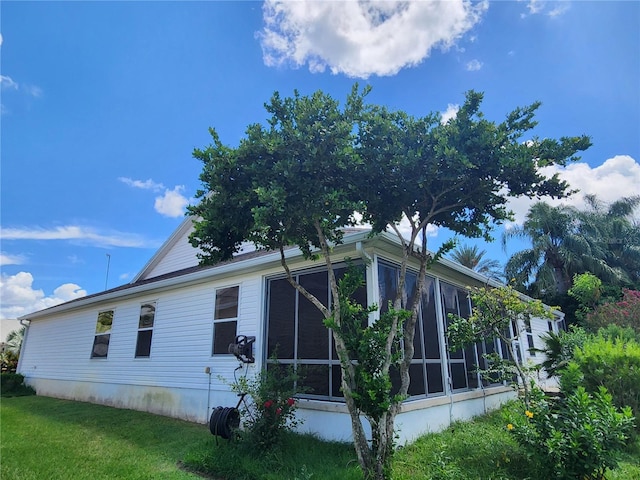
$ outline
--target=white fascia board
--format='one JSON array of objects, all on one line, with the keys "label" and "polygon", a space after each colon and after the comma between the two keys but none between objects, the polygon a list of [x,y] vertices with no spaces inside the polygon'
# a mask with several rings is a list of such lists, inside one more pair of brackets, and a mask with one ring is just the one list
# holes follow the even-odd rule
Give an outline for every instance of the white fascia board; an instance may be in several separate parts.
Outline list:
[{"label": "white fascia board", "polygon": [[162,258],[175,244],[182,236],[193,224],[193,216],[187,216],[149,260],[133,279],[132,279],[130,283],[134,284],[143,277],[148,272],[152,270]]},{"label": "white fascia board", "polygon": [[[249,273],[279,264],[281,260],[279,251],[274,251],[254,258],[233,262],[218,266],[214,266],[186,274],[155,281],[151,280],[147,283],[117,289],[75,300],[19,317],[18,320],[33,320],[51,315],[74,310],[94,304],[111,302],[151,291],[160,291],[176,287],[188,286],[209,281],[213,278],[231,273]],[[370,232],[366,231],[345,235],[346,240],[342,245],[354,244],[367,238]],[[300,248],[292,248],[284,251],[285,259],[292,259],[303,256]]]}]

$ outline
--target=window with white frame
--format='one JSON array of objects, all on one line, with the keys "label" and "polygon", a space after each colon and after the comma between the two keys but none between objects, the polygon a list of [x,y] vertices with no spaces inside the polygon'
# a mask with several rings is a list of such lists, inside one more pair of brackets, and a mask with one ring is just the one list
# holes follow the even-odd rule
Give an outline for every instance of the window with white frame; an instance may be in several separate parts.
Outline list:
[{"label": "window with white frame", "polygon": [[216,289],[214,317],[213,326],[213,340],[212,355],[224,354],[228,354],[229,344],[234,343],[236,337],[238,314],[239,286],[234,286]]},{"label": "window with white frame", "polygon": [[529,354],[532,356],[536,356],[534,337],[531,324],[530,321],[526,323],[525,327],[526,331],[527,342]]},{"label": "window with white frame", "polygon": [[106,358],[108,354],[108,350],[114,314],[114,310],[106,310],[98,313],[94,340],[91,354],[91,358]]},{"label": "window with white frame", "polygon": [[153,330],[156,308],[156,302],[149,302],[141,305],[135,355],[136,358],[142,358],[149,357],[150,355]]}]

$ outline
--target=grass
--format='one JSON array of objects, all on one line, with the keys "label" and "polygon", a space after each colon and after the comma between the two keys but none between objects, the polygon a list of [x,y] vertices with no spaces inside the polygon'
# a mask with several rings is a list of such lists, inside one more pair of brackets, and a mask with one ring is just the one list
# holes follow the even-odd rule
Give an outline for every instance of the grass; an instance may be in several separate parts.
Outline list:
[{"label": "grass", "polygon": [[212,448],[205,450],[195,450],[187,454],[184,460],[184,465],[192,470],[206,473],[214,477],[232,480],[280,480],[285,479],[306,480],[310,478],[314,480],[361,480],[362,476],[359,469],[355,453],[350,444],[324,442],[313,436],[293,434],[286,436],[280,448],[270,450],[261,455],[249,446],[235,444],[224,441],[213,442]]},{"label": "grass", "polygon": [[[240,448],[223,440],[217,442],[205,426],[140,412],[116,409],[97,405],[32,396],[28,397],[3,398],[0,407],[0,476],[3,480],[58,479],[197,479],[196,471],[218,480],[343,480],[358,480],[362,479],[351,445],[323,442],[311,436],[288,435],[281,447],[261,456],[249,448]],[[425,479],[442,480],[452,479],[521,480],[529,479],[535,467],[504,428],[504,422],[499,412],[471,422],[457,423],[442,433],[426,435],[413,444],[398,451],[394,461],[393,480]],[[607,480],[634,480],[640,478],[640,439],[625,457],[619,468],[607,474]]]},{"label": "grass", "polygon": [[0,447],[1,459],[0,476],[3,480],[84,479],[89,480],[111,478],[142,479],[193,479],[199,477],[178,469],[177,462],[188,450],[208,441],[207,432],[204,426],[134,411],[111,408],[97,405],[32,396],[27,397],[3,398],[0,407],[1,416]]}]

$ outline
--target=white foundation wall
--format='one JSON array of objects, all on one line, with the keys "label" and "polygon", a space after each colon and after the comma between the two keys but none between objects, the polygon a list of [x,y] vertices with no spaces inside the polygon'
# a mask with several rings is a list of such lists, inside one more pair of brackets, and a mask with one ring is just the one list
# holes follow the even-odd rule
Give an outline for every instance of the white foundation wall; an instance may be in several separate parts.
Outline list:
[{"label": "white foundation wall", "polygon": [[[405,445],[414,441],[424,434],[442,431],[456,421],[467,420],[497,409],[506,402],[517,397],[515,391],[507,387],[495,387],[484,390],[474,390],[453,395],[406,402],[396,420],[397,445]],[[308,401],[303,399],[298,402],[298,417],[304,421],[298,428],[298,432],[315,434],[327,440],[350,442],[352,438],[351,420],[344,404],[327,402]],[[370,430],[368,422],[361,417],[368,438],[370,438]]]},{"label": "white foundation wall", "polygon": [[233,406],[237,403],[237,397],[233,392],[219,390],[208,392],[207,388],[183,388],[131,385],[111,383],[101,383],[81,381],[53,380],[32,377],[27,381],[37,391],[38,395],[95,403],[120,408],[138,410],[199,423],[206,423],[210,415],[211,408],[218,405]]}]

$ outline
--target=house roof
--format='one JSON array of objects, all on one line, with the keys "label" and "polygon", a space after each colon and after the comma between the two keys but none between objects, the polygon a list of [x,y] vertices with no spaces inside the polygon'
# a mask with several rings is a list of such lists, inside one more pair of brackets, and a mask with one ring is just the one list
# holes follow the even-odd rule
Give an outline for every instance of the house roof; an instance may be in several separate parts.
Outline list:
[{"label": "house roof", "polygon": [[[280,262],[280,251],[258,250],[236,255],[233,259],[210,266],[192,266],[150,278],[145,278],[145,274],[149,272],[176,243],[192,225],[191,219],[186,219],[131,282],[108,290],[79,298],[42,310],[22,316],[18,320],[35,320],[49,315],[68,311],[94,304],[109,302],[150,291],[205,282],[215,276],[238,272],[247,272],[256,271]],[[401,245],[396,235],[388,232],[383,232],[372,237],[369,229],[355,229],[351,228],[346,230],[342,245],[346,246],[368,244],[384,245],[396,249]],[[448,259],[442,258],[436,263],[439,267],[462,275],[482,283],[497,286],[502,284]],[[284,256],[289,259],[302,257],[302,252],[296,247],[287,247]]]},{"label": "house roof", "polygon": [[[260,269],[269,264],[275,264],[280,262],[280,251],[256,250],[250,252],[238,254],[233,259],[208,266],[197,265],[150,278],[144,278],[143,272],[148,271],[151,265],[157,262],[161,256],[157,253],[136,277],[138,280],[107,290],[71,300],[67,302],[19,317],[19,320],[31,320],[41,318],[54,313],[58,313],[87,306],[94,303],[111,301],[147,291],[173,287],[177,285],[185,285],[199,283],[207,280],[214,276],[240,271],[247,272]],[[369,236],[369,230],[357,229],[349,229],[345,235],[343,244],[347,245],[363,240]],[[166,253],[175,242],[184,232],[184,221],[165,244],[158,250]],[[285,247],[285,258],[294,258],[302,255],[298,247]],[[188,229],[191,224],[186,224]]]}]

